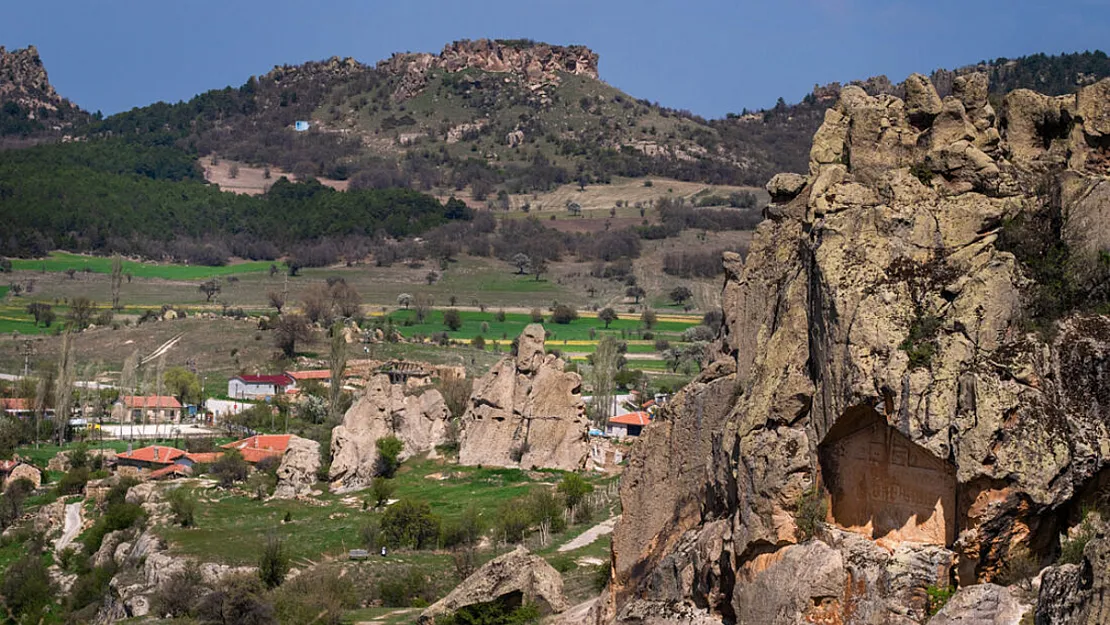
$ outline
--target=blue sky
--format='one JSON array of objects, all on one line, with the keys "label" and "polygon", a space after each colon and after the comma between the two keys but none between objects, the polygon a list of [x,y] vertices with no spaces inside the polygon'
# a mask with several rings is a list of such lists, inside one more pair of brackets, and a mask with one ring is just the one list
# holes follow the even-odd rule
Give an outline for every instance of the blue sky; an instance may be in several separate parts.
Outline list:
[{"label": "blue sky", "polygon": [[238,84],[279,64],[346,55],[371,64],[397,51],[438,51],[448,41],[466,38],[528,38],[555,43],[588,45],[600,54],[601,79],[636,96],[710,117],[773,105],[780,95],[791,102],[801,99],[814,85],[884,74],[897,82],[910,73],[962,65],[1001,56],[1110,48],[1110,0],[913,1],[851,0],[709,1],[609,0],[545,2],[534,0],[491,0],[477,3],[452,0],[391,1],[191,0],[180,2],[157,0],[55,0],[49,3],[8,2],[0,18],[0,44],[10,49],[37,44],[56,89],[82,107],[112,113],[160,100],[177,101],[208,89]]}]

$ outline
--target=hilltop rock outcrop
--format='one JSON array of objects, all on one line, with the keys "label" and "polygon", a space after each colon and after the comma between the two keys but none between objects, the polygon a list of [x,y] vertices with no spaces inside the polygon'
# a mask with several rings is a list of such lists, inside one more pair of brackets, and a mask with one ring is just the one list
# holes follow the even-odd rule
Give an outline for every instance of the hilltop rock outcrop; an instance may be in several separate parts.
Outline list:
[{"label": "hilltop rock outcrop", "polygon": [[510,601],[518,605],[522,603],[536,605],[543,614],[557,614],[567,609],[568,605],[564,595],[561,575],[541,557],[531,554],[521,545],[514,550],[487,562],[446,596],[429,607],[421,614],[418,622],[424,625],[432,625],[438,616],[450,613],[467,606],[499,600]]},{"label": "hilltop rock outcrop", "polygon": [[585,46],[560,46],[528,41],[509,41],[481,39],[473,41],[465,40],[447,44],[439,55],[427,53],[394,54],[391,58],[378,63],[377,70],[403,77],[393,96],[397,100],[407,99],[419,93],[426,84],[428,72],[435,69],[457,72],[467,69],[475,69],[495,73],[510,73],[520,76],[525,85],[532,86],[558,82],[560,72],[598,79],[598,55]]},{"label": "hilltop rock outcrop", "polygon": [[576,373],[564,371],[563,361],[546,353],[544,348],[545,330],[541,324],[531,324],[525,328],[518,340],[517,355],[503,358],[484,376],[477,380],[462,420],[459,459],[462,464],[529,468],[533,467],[575,470],[583,466],[589,453],[588,426],[584,403],[580,395],[581,377]]},{"label": "hilltop rock outcrop", "polygon": [[[801,189],[776,181],[778,205],[769,207],[746,259],[725,255],[724,323],[705,370],[663,410],[634,448],[621,487],[623,513],[614,533],[612,581],[597,614],[599,622],[642,623],[668,605],[665,622],[796,623],[924,623],[928,618],[925,589],[959,582],[962,598],[945,612],[946,622],[1001,622],[1024,609],[993,589],[970,586],[1002,579],[1006,562],[1017,557],[1048,565],[1057,551],[1060,534],[1110,469],[1110,401],[1103,390],[1110,381],[1110,317],[1077,312],[1051,300],[1035,274],[1015,256],[1038,244],[1065,250],[1076,292],[1099,293],[1098,253],[1106,248],[1098,199],[1107,182],[1106,81],[1085,87],[1077,95],[1051,98],[1020,89],[1006,96],[997,115],[987,100],[984,76],[959,76],[950,96],[941,99],[925,77],[907,79],[904,99],[847,86],[813,139],[809,175]],[[1080,573],[1064,571],[1049,587],[1084,589]],[[1030,332],[1030,318],[1053,325],[1053,333]],[[1082,609],[1101,610],[1100,598],[1090,598]]]},{"label": "hilltop rock outcrop", "polygon": [[404,443],[401,460],[420,453],[435,451],[435,447],[447,442],[450,413],[439,390],[431,389],[415,394],[406,394],[407,388],[402,384],[391,384],[388,375],[379,374],[372,377],[355,403],[346,413],[342,424],[333,429],[331,444],[332,462],[329,475],[333,490],[340,491],[356,490],[368,486],[374,477],[378,456],[376,440],[394,435]]}]

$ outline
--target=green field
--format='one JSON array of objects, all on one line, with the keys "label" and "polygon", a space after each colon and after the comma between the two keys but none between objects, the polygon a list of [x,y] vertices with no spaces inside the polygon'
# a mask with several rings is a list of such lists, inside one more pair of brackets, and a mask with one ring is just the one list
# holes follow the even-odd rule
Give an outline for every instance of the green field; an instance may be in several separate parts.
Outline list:
[{"label": "green field", "polygon": [[[198,280],[225,275],[262,272],[268,271],[272,263],[268,261],[252,261],[217,267],[151,263],[123,260],[123,271],[135,277],[177,280]],[[36,272],[63,272],[70,269],[106,274],[111,272],[112,261],[111,257],[96,257],[56,251],[43,259],[12,259],[13,270]]]},{"label": "green field", "polygon": [[[269,531],[287,540],[291,558],[317,561],[325,555],[342,556],[349,549],[361,547],[358,530],[377,512],[362,509],[362,501],[370,496],[368,492],[352,494],[348,497],[324,494],[317,505],[295,500],[258,500],[238,494],[228,494],[214,489],[202,491],[196,528],[159,527],[158,532],[168,540],[173,551],[227,564],[255,564]],[[560,478],[561,472],[528,473],[514,469],[465,467],[434,460],[414,459],[403,464],[396,477],[394,499],[411,498],[428,502],[437,515],[445,519],[457,518],[470,505],[477,507],[488,524],[492,524],[499,506],[541,484],[555,484]],[[449,560],[449,555],[426,552],[405,553],[407,559],[430,563]],[[608,478],[592,478],[601,484]],[[354,503],[343,502],[353,497]]]},{"label": "green field", "polygon": [[[482,335],[488,341],[495,340],[510,341],[521,333],[526,325],[532,323],[530,315],[522,313],[505,313],[505,321],[497,321],[497,312],[460,311],[462,326],[456,331],[451,331],[443,324],[443,310],[432,310],[423,323],[417,323],[415,310],[397,310],[388,316],[400,332],[407,337],[418,335],[428,336],[435,333],[447,332],[449,339],[466,340]],[[638,314],[627,314],[610,324],[609,330],[591,311],[579,311],[579,319],[567,324],[550,323],[550,314],[546,309],[543,313],[549,317],[544,326],[550,334],[548,340],[549,346],[557,346],[562,341],[596,341],[606,334],[619,338],[639,339],[641,327]],[[690,316],[689,322],[669,321],[658,321],[652,331],[657,336],[673,339],[688,328],[698,324],[701,317]],[[586,351],[577,349],[580,346],[566,346],[565,351]],[[482,323],[488,324],[488,332],[482,332]],[[591,329],[595,331],[595,337],[590,336]]]}]

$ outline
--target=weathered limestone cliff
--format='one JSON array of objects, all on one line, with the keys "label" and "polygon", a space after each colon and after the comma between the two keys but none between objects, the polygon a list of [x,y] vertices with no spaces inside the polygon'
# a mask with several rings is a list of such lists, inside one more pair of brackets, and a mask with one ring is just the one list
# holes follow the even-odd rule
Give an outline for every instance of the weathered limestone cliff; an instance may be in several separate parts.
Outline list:
[{"label": "weathered limestone cliff", "polygon": [[0,101],[15,101],[26,107],[34,109],[44,107],[53,110],[62,100],[49,81],[45,68],[35,46],[9,51],[0,45]]},{"label": "weathered limestone cliff", "polygon": [[404,444],[400,459],[404,459],[420,453],[430,452],[447,441],[450,413],[439,390],[430,389],[418,394],[407,394],[404,384],[391,384],[388,375],[378,374],[369,380],[362,394],[344,416],[343,423],[333,429],[331,444],[332,463],[329,474],[332,490],[345,492],[369,486],[375,474],[378,455],[376,444],[378,439],[394,435]]},{"label": "weathered limestone cliff", "polygon": [[526,85],[531,86],[558,82],[560,72],[598,79],[598,55],[584,46],[559,46],[527,41],[508,41],[480,39],[475,41],[457,41],[446,45],[440,54],[421,53],[397,54],[378,64],[377,69],[386,73],[403,76],[402,83],[392,96],[398,100],[408,99],[423,90],[429,70],[440,69],[450,72],[473,69],[496,73],[511,73],[521,77]]},{"label": "weathered limestone cliff", "polygon": [[[1110,80],[1083,88],[1077,95],[1052,98],[1021,89],[1006,96],[998,112],[988,102],[984,75],[956,77],[952,96],[941,99],[922,75],[905,82],[905,100],[845,86],[814,139],[808,178],[778,178],[768,187],[777,202],[768,208],[747,258],[726,255],[725,323],[706,370],[680,393],[638,442],[621,484],[623,513],[613,538],[611,583],[595,614],[601,623],[923,623],[928,619],[926,588],[960,585],[960,601],[983,607],[973,596],[993,597],[995,623],[1031,607],[986,587],[968,595],[973,585],[1002,579],[1006,562],[1025,556],[1039,566],[1050,564],[1059,550],[1059,538],[1110,466],[1110,318],[1070,310],[1013,255],[1027,244],[1015,232],[1045,232],[1066,248],[1067,279],[1097,291],[1100,255],[1110,248],[1107,209],[1110,144]],[[944,618],[958,622],[958,601]]]},{"label": "weathered limestone cliff", "polygon": [[459,458],[461,464],[575,470],[584,466],[589,453],[588,422],[580,394],[581,378],[577,373],[565,372],[563,362],[555,356],[544,354],[545,331],[542,325],[532,324],[525,328],[518,341],[517,355],[504,358],[485,376],[476,381],[467,409],[462,418]]}]

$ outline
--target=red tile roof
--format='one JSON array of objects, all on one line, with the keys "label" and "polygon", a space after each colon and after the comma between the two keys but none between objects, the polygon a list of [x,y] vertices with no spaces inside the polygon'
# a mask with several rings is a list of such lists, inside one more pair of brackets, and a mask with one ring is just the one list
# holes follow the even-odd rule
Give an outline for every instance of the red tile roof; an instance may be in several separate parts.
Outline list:
[{"label": "red tile roof", "polygon": [[223,452],[203,452],[199,453],[188,453],[183,456],[194,463],[205,464],[210,464],[217,461],[223,454]]},{"label": "red tile roof", "polygon": [[177,398],[170,396],[130,396],[122,395],[119,400],[129,408],[174,408],[179,409],[182,407]]},{"label": "red tile roof", "polygon": [[148,476],[152,479],[160,479],[166,477],[189,476],[192,472],[190,468],[184,465],[173,464],[154,471]]},{"label": "red tile roof", "polygon": [[286,386],[292,383],[291,379],[286,374],[279,374],[275,375],[243,375],[236,377],[244,382],[254,384],[265,384],[279,386]]},{"label": "red tile roof", "polygon": [[307,370],[305,371],[293,371],[287,372],[288,376],[296,380],[325,380],[330,378],[331,374],[330,370]]},{"label": "red tile roof", "polygon": [[171,447],[154,445],[119,454],[117,456],[117,460],[124,459],[140,462],[163,464],[172,465],[177,458],[185,455],[185,451]]},{"label": "red tile roof", "polygon": [[626,414],[610,418],[608,423],[613,423],[626,425],[645,426],[650,422],[650,415],[646,412],[632,412]]},{"label": "red tile roof", "polygon": [[221,446],[226,449],[236,449],[240,451],[247,462],[255,463],[267,457],[281,457],[289,446],[290,435],[257,435]]},{"label": "red tile roof", "polygon": [[21,461],[12,459],[14,460],[8,460],[0,461],[0,473],[10,473],[17,466],[22,463]]}]

